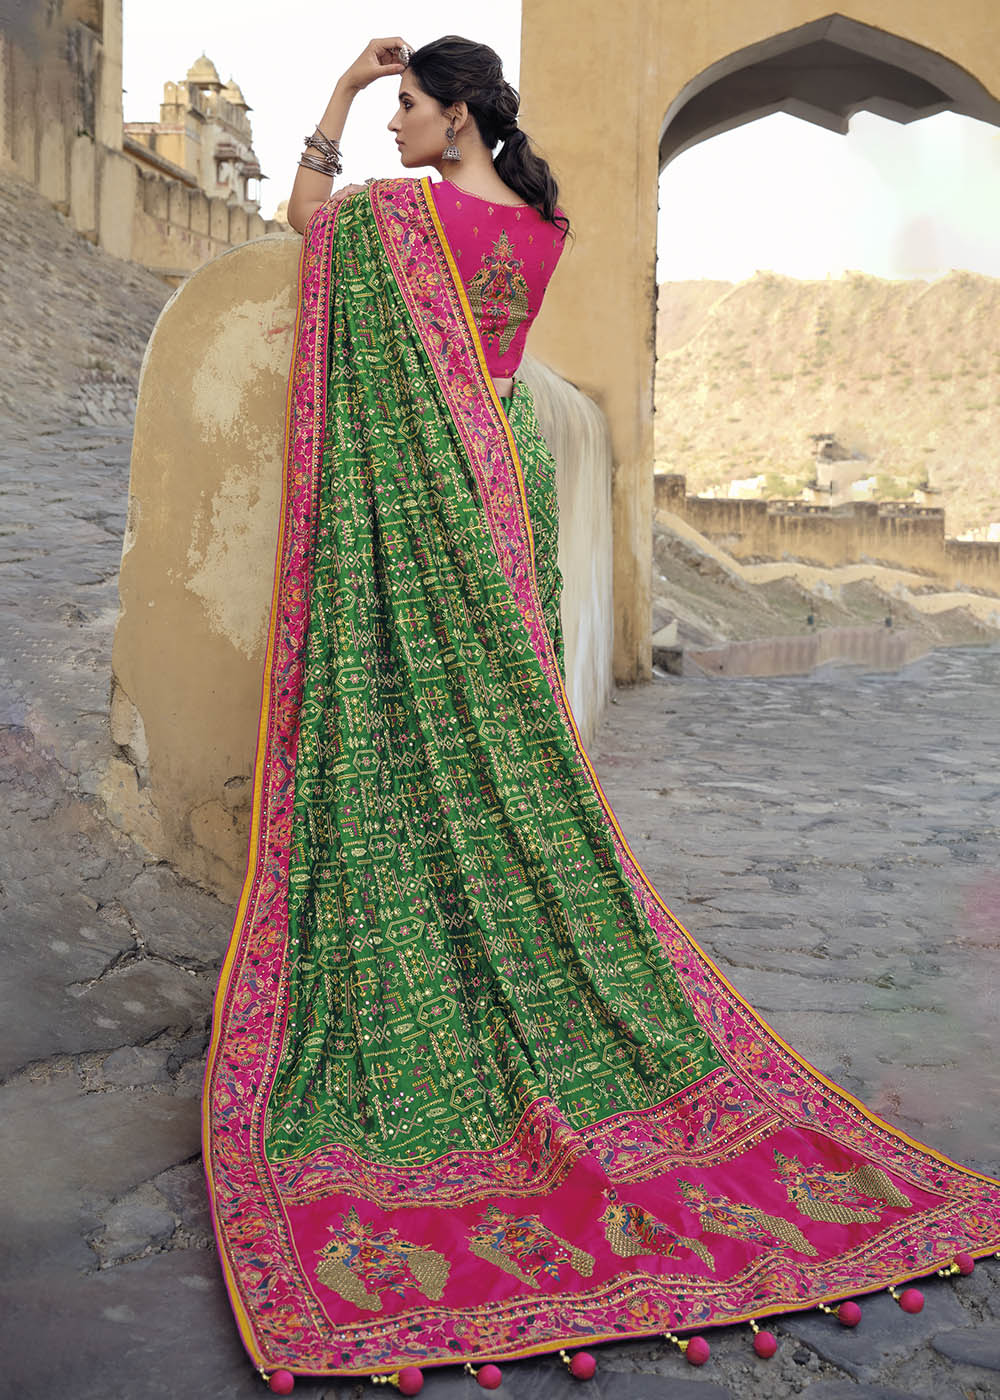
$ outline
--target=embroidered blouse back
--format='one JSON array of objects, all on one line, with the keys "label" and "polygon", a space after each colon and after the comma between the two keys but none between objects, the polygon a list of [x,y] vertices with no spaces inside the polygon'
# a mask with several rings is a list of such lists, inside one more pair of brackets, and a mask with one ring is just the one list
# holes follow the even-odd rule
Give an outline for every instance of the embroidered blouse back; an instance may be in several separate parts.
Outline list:
[{"label": "embroidered blouse back", "polygon": [[504,205],[471,195],[444,179],[431,185],[436,208],[465,288],[492,378],[510,378],[520,365],[527,333],[542,304],[546,287],[563,249],[563,232],[529,205]]}]

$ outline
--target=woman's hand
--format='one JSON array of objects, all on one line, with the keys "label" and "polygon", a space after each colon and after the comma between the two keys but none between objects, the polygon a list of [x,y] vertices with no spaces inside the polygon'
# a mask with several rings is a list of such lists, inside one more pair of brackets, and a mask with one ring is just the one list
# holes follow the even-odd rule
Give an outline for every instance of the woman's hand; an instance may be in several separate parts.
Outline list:
[{"label": "woman's hand", "polygon": [[358,58],[343,75],[339,82],[358,92],[379,77],[402,73],[408,65],[400,61],[400,49],[405,47],[412,52],[412,46],[398,36],[387,38],[373,39]]},{"label": "woman's hand", "polygon": [[[332,142],[339,143],[354,96],[378,77],[400,74],[408,65],[400,60],[400,49],[410,48],[400,36],[390,38],[373,39],[337,82],[334,91],[320,120],[318,129]],[[301,233],[314,212],[331,198],[332,175],[301,166],[297,170],[288,205],[287,218],[291,228]],[[351,184],[332,196],[335,202],[362,187]]]},{"label": "woman's hand", "polygon": [[340,201],[348,196],[365,189],[365,185],[355,184],[350,184],[333,191],[327,203],[333,205],[338,205]]}]

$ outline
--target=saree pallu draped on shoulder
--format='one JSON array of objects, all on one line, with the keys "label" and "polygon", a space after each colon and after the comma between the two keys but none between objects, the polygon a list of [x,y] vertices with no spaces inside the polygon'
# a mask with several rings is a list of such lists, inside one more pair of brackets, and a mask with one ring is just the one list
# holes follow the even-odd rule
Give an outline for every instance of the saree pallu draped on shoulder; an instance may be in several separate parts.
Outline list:
[{"label": "saree pallu draped on shoulder", "polygon": [[523,383],[504,415],[426,181],[384,180],[312,218],[303,243],[281,524],[258,745],[249,868],[217,996],[205,1096],[205,1156],[220,1254],[242,1337],[257,1366],[318,1375],[392,1372],[402,1366],[523,1356],[563,1346],[757,1318],[891,1285],[1000,1246],[1000,1187],[902,1136],[804,1063],[738,996],[669,912],[632,855],[586,756],[562,687],[552,465]]}]

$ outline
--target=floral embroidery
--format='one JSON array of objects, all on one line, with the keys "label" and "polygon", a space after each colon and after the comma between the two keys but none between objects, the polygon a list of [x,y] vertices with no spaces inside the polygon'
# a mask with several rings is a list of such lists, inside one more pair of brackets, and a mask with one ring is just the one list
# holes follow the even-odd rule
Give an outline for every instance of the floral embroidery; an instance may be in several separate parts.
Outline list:
[{"label": "floral embroidery", "polygon": [[506,231],[501,231],[499,238],[483,258],[479,268],[467,285],[467,292],[474,317],[484,340],[491,342],[499,336],[499,353],[506,353],[520,326],[529,314],[528,285],[523,274],[523,260],[517,257]]}]

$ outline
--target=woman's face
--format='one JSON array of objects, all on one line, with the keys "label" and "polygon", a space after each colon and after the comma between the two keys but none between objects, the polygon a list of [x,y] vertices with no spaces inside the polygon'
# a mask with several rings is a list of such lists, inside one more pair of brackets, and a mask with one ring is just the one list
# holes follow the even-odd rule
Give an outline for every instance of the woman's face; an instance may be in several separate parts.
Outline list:
[{"label": "woman's face", "polygon": [[421,89],[414,76],[408,71],[401,75],[397,109],[387,128],[395,135],[402,165],[415,167],[428,166],[439,168],[443,150],[448,143],[447,132],[448,120],[439,102]]}]

